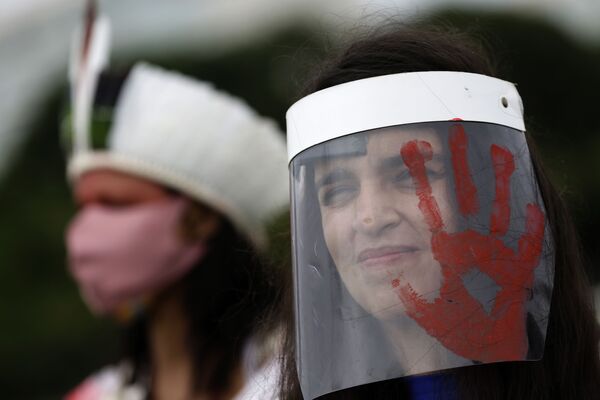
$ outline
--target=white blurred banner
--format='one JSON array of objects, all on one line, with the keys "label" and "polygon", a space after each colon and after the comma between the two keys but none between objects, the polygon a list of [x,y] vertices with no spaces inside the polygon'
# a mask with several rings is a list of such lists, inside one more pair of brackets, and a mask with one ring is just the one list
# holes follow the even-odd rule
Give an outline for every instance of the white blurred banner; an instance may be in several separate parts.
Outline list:
[{"label": "white blurred banner", "polygon": [[[147,54],[158,51],[162,54],[177,53],[192,49],[197,53],[217,53],[256,39],[295,22],[304,21],[319,29],[334,29],[353,24],[363,16],[381,12],[381,16],[400,15],[408,17],[439,6],[463,5],[473,8],[515,9],[550,17],[574,33],[587,38],[600,38],[600,0],[464,0],[460,1],[424,0],[183,0],[168,1],[148,0],[100,0],[100,8],[111,17],[113,25],[113,55],[126,54],[130,49]],[[0,0],[0,135],[0,181],[11,158],[25,137],[46,96],[64,84],[70,35],[82,13],[86,0]]]}]

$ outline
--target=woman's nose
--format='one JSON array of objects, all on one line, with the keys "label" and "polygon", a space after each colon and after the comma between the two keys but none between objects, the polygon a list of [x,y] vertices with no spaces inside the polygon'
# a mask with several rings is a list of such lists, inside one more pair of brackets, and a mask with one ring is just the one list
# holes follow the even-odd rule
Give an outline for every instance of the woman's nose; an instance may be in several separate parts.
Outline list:
[{"label": "woman's nose", "polygon": [[355,202],[355,214],[353,224],[353,228],[356,232],[371,236],[377,236],[386,230],[399,224],[401,218],[394,205],[394,200],[392,196],[384,190],[379,189],[374,185],[364,185]]}]

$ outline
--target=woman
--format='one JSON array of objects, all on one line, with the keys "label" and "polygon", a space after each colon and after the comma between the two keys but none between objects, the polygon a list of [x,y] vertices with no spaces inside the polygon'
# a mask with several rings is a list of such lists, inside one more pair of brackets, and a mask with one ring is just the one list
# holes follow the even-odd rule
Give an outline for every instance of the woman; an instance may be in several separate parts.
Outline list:
[{"label": "woman", "polygon": [[70,269],[88,306],[96,315],[113,315],[127,324],[129,337],[128,352],[120,366],[107,369],[87,380],[66,398],[73,399],[209,399],[268,398],[271,381],[274,329],[262,323],[277,299],[276,271],[266,260],[268,223],[284,210],[287,202],[287,178],[283,172],[286,157],[283,137],[272,122],[260,117],[243,102],[202,82],[140,62],[130,72],[122,85],[105,77],[100,79],[88,135],[80,131],[68,131],[66,137],[71,153],[68,166],[74,197],[80,208],[66,235]]},{"label": "woman", "polygon": [[599,387],[598,330],[572,225],[558,195],[546,177],[529,138],[525,136],[520,98],[513,84],[495,79],[491,65],[476,47],[454,33],[404,28],[358,40],[327,65],[309,86],[306,96],[288,110],[288,148],[293,185],[295,262],[294,276],[296,320],[288,322],[282,398],[413,398],[508,399],[593,398]]}]

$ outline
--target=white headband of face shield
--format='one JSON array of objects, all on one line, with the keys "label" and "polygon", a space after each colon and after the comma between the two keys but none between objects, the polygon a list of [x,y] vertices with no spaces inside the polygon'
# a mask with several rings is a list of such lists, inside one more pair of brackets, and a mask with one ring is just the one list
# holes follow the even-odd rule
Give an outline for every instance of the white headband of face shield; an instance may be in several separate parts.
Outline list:
[{"label": "white headband of face shield", "polygon": [[338,137],[375,128],[423,122],[436,122],[456,120],[492,123],[524,131],[523,110],[522,101],[514,84],[484,75],[460,72],[430,71],[386,75],[349,82],[322,90],[303,98],[291,106],[286,115],[287,123],[288,161],[292,160],[297,154],[310,147]]}]

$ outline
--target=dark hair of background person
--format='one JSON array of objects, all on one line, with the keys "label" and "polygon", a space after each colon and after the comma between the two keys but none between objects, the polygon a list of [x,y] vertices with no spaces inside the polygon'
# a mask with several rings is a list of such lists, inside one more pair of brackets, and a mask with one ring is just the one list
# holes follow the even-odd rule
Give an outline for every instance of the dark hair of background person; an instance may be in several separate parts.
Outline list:
[{"label": "dark hair of background person", "polygon": [[[221,225],[217,234],[209,243],[209,253],[185,276],[179,281],[183,291],[183,308],[189,324],[188,344],[193,361],[194,391],[198,393],[223,394],[230,389],[234,373],[242,364],[245,347],[249,340],[256,340],[258,344],[271,330],[273,318],[268,317],[278,296],[275,274],[278,268],[266,261],[245,238],[241,236],[225,218],[221,218]],[[150,310],[125,329],[124,355],[134,364],[131,382],[144,382],[151,374],[151,362],[147,334],[147,325],[152,314]]]},{"label": "dark hair of background person", "polygon": [[[564,203],[545,172],[531,136],[527,135],[533,166],[540,188],[555,245],[555,280],[543,359],[539,361],[508,362],[465,367],[449,370],[443,373],[455,383],[460,400],[481,399],[491,400],[526,399],[593,399],[599,394],[600,364],[598,348],[600,333],[595,316],[590,287],[584,272],[584,263],[576,231]],[[306,86],[303,96],[341,83],[388,74],[425,71],[461,71],[496,76],[496,68],[483,46],[469,36],[446,27],[429,27],[419,24],[400,26],[396,24],[370,33],[355,41],[340,53],[321,65]],[[285,338],[280,395],[282,400],[302,399],[295,362],[295,324],[292,310],[293,298],[290,274],[286,283],[286,298],[282,306],[282,317],[285,321]],[[404,378],[399,378],[346,389],[320,397],[320,399],[370,399],[411,398]]]}]

